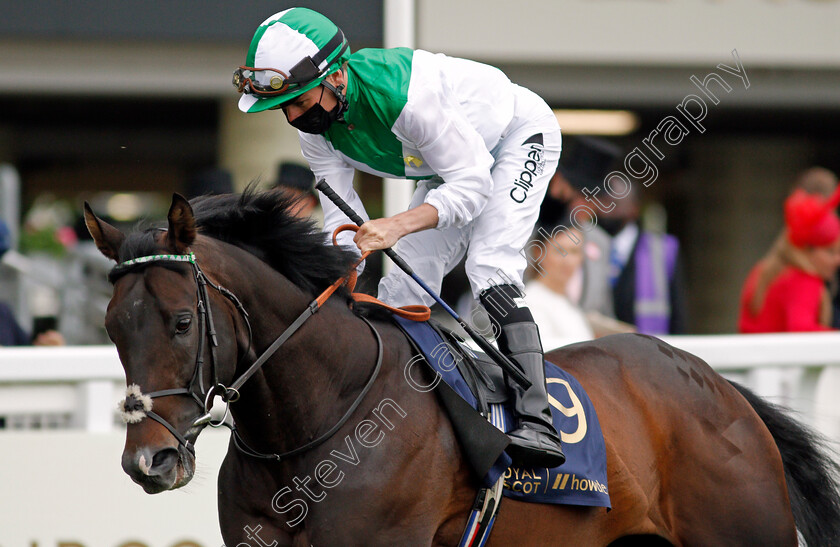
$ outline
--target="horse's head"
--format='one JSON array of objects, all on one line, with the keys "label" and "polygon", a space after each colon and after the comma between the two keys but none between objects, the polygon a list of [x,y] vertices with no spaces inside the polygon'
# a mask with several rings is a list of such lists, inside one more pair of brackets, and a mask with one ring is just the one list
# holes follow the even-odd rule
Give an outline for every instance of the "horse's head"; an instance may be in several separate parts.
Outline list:
[{"label": "horse's head", "polygon": [[[216,290],[208,291],[204,282],[212,283],[197,266],[191,248],[200,249],[192,208],[184,198],[175,194],[168,216],[168,230],[149,230],[128,235],[98,218],[85,203],[85,221],[98,249],[117,264],[110,276],[115,286],[106,317],[106,330],[117,348],[126,376],[127,394],[119,409],[128,425],[122,463],[124,471],[149,494],[181,487],[191,480],[195,467],[194,442],[200,431],[209,421],[205,405],[219,373],[230,374],[237,355],[236,337],[233,333],[235,309]],[[209,335],[214,326],[218,334]],[[224,362],[224,371],[216,369]]]}]

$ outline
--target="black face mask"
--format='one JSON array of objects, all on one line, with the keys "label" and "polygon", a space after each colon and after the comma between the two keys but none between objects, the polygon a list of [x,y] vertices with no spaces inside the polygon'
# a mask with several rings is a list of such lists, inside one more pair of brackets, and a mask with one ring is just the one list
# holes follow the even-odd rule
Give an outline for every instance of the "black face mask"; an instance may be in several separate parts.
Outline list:
[{"label": "black face mask", "polygon": [[326,111],[320,104],[323,97],[324,88],[322,85],[322,92],[319,101],[302,114],[288,123],[297,129],[303,132],[313,134],[324,134],[329,128],[339,117],[343,109],[341,101],[330,111]]},{"label": "black face mask", "polygon": [[597,224],[611,236],[614,237],[627,225],[626,219],[605,217],[598,217]]}]

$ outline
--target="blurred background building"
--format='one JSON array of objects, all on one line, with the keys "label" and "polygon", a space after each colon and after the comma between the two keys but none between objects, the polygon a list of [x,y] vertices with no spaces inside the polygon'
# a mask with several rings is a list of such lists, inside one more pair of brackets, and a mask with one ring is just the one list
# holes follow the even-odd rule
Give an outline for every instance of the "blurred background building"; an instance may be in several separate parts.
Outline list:
[{"label": "blurred background building", "polygon": [[[559,113],[564,133],[602,134],[629,151],[637,147],[649,153],[644,142],[669,115],[682,120],[689,133],[676,145],[659,142],[656,181],[643,191],[643,200],[666,212],[667,230],[681,239],[688,281],[690,333],[734,332],[741,280],[782,227],[781,204],[797,171],[817,164],[839,172],[840,38],[834,27],[840,19],[840,0],[522,0],[514,5],[502,0],[415,0],[415,47],[474,59],[498,66],[513,80],[540,93],[554,109],[595,112]],[[278,114],[246,115],[238,111],[230,74],[244,59],[253,31],[264,18],[289,5],[261,0],[226,2],[222,0],[134,2],[32,0],[0,3],[0,182],[1,214],[12,225],[25,227],[15,235],[26,255],[9,254],[0,296],[12,301],[30,293],[26,307],[16,301],[23,315],[76,313],[101,326],[103,303],[84,294],[66,294],[67,275],[82,279],[103,265],[93,253],[83,252],[84,229],[76,230],[81,247],[63,239],[58,251],[37,237],[42,226],[76,226],[84,199],[116,222],[161,217],[173,191],[183,191],[192,174],[212,167],[231,172],[236,189],[255,179],[271,183],[279,161],[301,161],[296,134]],[[300,2],[324,13],[343,29],[354,49],[382,46],[385,9],[379,0]],[[20,272],[50,270],[29,261],[62,254],[63,267],[40,275],[55,294],[39,297],[31,278],[20,281]],[[381,215],[382,181],[364,175],[357,183],[372,216]],[[690,94],[703,98],[708,110],[697,128],[680,117],[677,108]],[[101,341],[101,332],[66,332],[69,342]],[[705,80],[718,105],[691,80],[703,81],[713,71],[728,84]],[[737,50],[745,79],[719,68],[738,66],[732,50]],[[46,302],[42,311],[31,311],[38,297]]]}]

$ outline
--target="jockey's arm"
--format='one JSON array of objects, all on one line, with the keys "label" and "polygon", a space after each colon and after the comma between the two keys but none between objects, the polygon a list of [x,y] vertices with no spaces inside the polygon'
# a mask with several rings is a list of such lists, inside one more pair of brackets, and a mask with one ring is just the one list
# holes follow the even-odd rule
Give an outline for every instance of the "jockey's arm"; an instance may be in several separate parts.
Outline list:
[{"label": "jockey's arm", "polygon": [[423,203],[417,207],[387,218],[377,219],[365,222],[356,234],[354,241],[362,252],[389,248],[394,246],[398,240],[408,234],[436,227],[438,223],[438,212],[435,207],[427,203]]},{"label": "jockey's arm", "polygon": [[402,141],[411,143],[419,150],[427,165],[444,183],[430,190],[423,201],[437,210],[438,220],[436,228],[461,227],[470,223],[480,214],[493,191],[493,181],[491,171],[494,161],[483,138],[466,118],[457,101],[439,86],[426,86],[411,97],[399,119],[392,129]]},{"label": "jockey's arm", "polygon": [[493,160],[481,136],[469,124],[442,93],[428,92],[417,101],[421,104],[407,104],[408,110],[394,129],[404,139],[415,144],[429,165],[446,183],[427,193],[426,202],[417,207],[391,217],[366,222],[353,239],[362,251],[390,248],[401,238],[408,234],[432,228],[442,228],[453,225],[462,226],[472,221],[481,211],[486,203],[493,186],[490,170]]}]

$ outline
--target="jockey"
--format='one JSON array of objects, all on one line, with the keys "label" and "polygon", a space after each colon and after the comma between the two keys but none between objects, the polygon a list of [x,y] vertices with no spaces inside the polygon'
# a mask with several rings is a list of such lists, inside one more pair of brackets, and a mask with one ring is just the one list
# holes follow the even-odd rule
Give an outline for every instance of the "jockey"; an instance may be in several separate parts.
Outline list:
[{"label": "jockey", "polygon": [[[519,365],[533,385],[526,391],[510,380],[517,422],[508,451],[518,465],[554,468],[565,460],[551,417],[545,381],[543,352],[536,324],[522,297],[526,259],[522,251],[529,239],[549,181],[560,157],[561,131],[551,109],[534,93],[511,82],[499,69],[475,62],[406,48],[360,50],[353,55],[341,30],[326,17],[306,8],[291,8],[273,15],[260,25],[252,40],[244,65],[234,72],[234,84],[242,94],[238,108],[247,113],[278,109],[299,132],[301,150],[318,180],[325,179],[342,198],[366,220],[352,240],[361,252],[393,247],[436,293],[440,290],[442,279],[466,254],[466,270],[474,296],[485,306],[497,335],[499,349]],[[354,169],[380,176],[419,180],[408,210],[393,217],[369,220],[353,187]],[[430,306],[434,301],[406,274],[396,268],[379,282],[378,297],[394,307],[422,302]],[[328,199],[321,199],[327,232],[348,221],[344,214]]]}]

